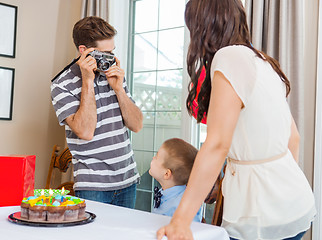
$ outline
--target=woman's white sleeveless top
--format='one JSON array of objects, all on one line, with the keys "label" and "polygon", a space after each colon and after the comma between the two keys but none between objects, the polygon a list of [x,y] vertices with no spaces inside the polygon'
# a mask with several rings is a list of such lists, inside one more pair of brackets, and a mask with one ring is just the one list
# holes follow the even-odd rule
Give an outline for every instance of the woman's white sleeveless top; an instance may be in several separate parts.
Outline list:
[{"label": "woman's white sleeveless top", "polygon": [[268,159],[283,154],[280,158],[260,164],[236,164],[232,162],[226,171],[222,189],[224,198],[223,226],[233,238],[248,240],[267,239],[281,239],[293,236],[310,228],[311,223],[316,213],[313,193],[305,176],[288,149],[288,144],[291,132],[291,115],[287,101],[285,85],[269,63],[262,60],[248,47],[235,45],[220,49],[214,56],[211,67],[211,77],[217,71],[221,72],[227,79],[245,106],[241,111],[233,137],[232,143],[228,156],[233,159],[244,161],[255,161]]}]

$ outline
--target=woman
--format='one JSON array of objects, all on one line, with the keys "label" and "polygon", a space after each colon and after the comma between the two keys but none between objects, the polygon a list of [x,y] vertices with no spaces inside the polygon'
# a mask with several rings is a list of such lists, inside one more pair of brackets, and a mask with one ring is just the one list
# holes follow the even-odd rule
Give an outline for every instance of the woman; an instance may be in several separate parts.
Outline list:
[{"label": "woman", "polygon": [[286,98],[290,91],[290,84],[276,60],[257,50],[251,44],[244,9],[240,0],[191,0],[186,5],[185,18],[186,24],[190,31],[191,40],[187,58],[188,72],[191,78],[192,84],[187,100],[188,112],[192,113],[192,103],[196,95],[197,82],[203,65],[206,70],[206,76],[198,96],[198,108],[197,121],[200,122],[206,113],[207,119],[207,137],[198,154],[183,198],[169,225],[161,228],[157,234],[159,240],[165,235],[170,239],[193,239],[189,225],[214,183],[223,165],[226,156],[228,156],[228,163],[223,184],[224,206],[222,226],[226,229],[231,239],[300,239],[309,228],[316,213],[313,194],[305,177],[297,163],[299,152],[299,135],[287,103]]}]

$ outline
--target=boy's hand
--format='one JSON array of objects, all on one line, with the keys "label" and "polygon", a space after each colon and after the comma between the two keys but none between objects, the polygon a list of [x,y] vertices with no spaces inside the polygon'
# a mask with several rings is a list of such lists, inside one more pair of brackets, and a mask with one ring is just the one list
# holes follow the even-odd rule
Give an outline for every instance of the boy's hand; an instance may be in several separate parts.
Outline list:
[{"label": "boy's hand", "polygon": [[124,90],[123,85],[123,81],[125,73],[123,69],[120,66],[120,61],[115,56],[116,64],[116,65],[111,66],[105,73],[108,82],[113,89],[116,93]]},{"label": "boy's hand", "polygon": [[98,68],[97,67],[96,60],[91,56],[87,56],[88,54],[94,50],[94,48],[88,48],[81,54],[80,58],[77,62],[78,66],[79,65],[82,75],[82,80],[86,82],[90,81],[94,81],[95,75],[94,71]]}]

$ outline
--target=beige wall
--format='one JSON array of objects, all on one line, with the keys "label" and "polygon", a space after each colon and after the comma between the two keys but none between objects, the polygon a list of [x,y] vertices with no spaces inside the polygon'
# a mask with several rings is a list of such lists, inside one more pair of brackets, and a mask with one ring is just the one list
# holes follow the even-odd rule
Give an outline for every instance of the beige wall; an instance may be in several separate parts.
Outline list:
[{"label": "beige wall", "polygon": [[18,6],[17,38],[16,47],[16,58],[12,59],[3,57],[0,57],[0,66],[15,68],[14,96],[13,109],[13,117],[12,121],[0,121],[0,155],[17,154],[25,154],[36,155],[35,188],[43,188],[45,185],[53,144],[65,145],[64,129],[59,126],[51,103],[50,92],[50,80],[57,73],[75,57],[75,48],[72,43],[71,31],[74,24],[80,18],[81,4],[82,0],[27,0],[6,0],[1,2],[13,5]]}]

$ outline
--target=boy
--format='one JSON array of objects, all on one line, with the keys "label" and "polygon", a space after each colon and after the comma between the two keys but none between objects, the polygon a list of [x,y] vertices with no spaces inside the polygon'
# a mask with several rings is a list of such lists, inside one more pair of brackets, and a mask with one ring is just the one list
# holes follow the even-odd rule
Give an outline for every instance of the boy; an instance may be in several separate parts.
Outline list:
[{"label": "boy", "polygon": [[[170,216],[173,215],[182,197],[186,187],[194,161],[198,151],[197,149],[188,143],[178,138],[173,138],[164,142],[157,153],[153,158],[150,165],[149,174],[159,182],[162,188],[161,190],[155,189],[155,200],[154,207],[152,211],[154,213]],[[194,218],[194,221],[201,222],[202,216],[202,206]]]}]

